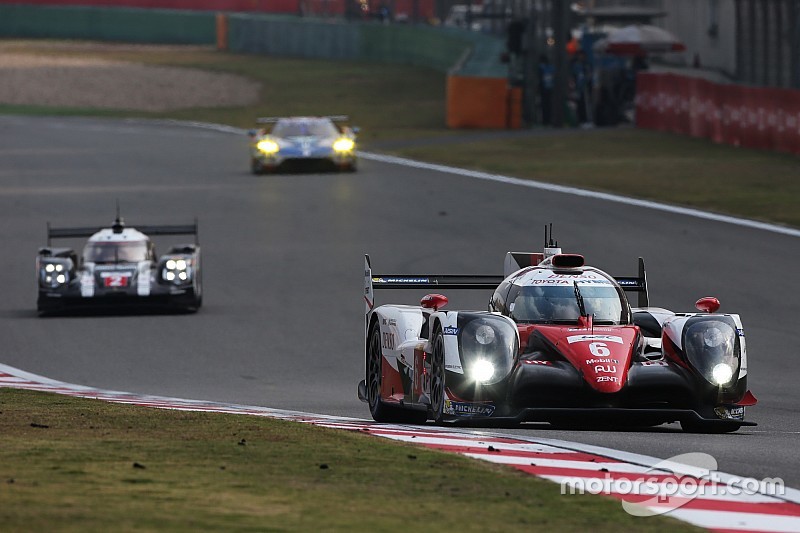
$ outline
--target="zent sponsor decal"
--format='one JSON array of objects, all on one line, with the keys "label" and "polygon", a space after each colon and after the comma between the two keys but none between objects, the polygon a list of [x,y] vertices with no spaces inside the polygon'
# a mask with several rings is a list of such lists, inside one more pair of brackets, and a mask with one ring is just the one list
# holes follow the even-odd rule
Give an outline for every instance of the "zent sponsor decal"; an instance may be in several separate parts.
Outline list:
[{"label": "zent sponsor decal", "polygon": [[446,335],[457,335],[459,331],[459,327],[445,326],[443,329],[443,334]]},{"label": "zent sponsor decal", "polygon": [[609,376],[600,376],[596,378],[596,382],[600,383],[601,382],[612,382],[616,383],[620,381],[617,377]]}]

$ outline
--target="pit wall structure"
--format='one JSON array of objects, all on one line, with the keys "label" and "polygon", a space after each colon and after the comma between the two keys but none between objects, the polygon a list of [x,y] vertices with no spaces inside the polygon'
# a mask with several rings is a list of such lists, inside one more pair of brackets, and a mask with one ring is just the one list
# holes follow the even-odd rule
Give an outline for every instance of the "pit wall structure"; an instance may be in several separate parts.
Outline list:
[{"label": "pit wall structure", "polygon": [[636,84],[636,127],[670,132],[695,137],[710,139],[714,142],[749,148],[761,149],[800,154],[800,90],[748,86],[722,83],[668,73],[638,73]]},{"label": "pit wall structure", "polygon": [[[0,0],[0,38],[54,38],[136,43],[214,45],[221,50],[239,53],[287,57],[378,62],[424,67],[447,73],[447,126],[451,128],[517,128],[521,126],[520,89],[508,87],[506,67],[499,60],[505,46],[503,40],[494,36],[452,28],[311,18],[288,15],[263,14],[239,11],[258,1],[230,0],[122,0],[115,5],[130,3],[141,7],[105,7],[103,0],[95,0],[95,5],[68,5],[64,4],[88,4],[91,0],[37,2],[46,5],[16,4]],[[184,9],[190,2],[195,9]],[[160,9],[166,5],[175,9]]]}]

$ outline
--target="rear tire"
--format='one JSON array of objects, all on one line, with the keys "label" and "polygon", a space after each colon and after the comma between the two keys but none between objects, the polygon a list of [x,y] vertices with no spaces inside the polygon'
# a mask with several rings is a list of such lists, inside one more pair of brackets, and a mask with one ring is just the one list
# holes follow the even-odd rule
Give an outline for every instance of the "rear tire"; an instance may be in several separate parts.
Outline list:
[{"label": "rear tire", "polygon": [[366,382],[368,403],[372,417],[376,422],[397,423],[410,423],[417,424],[424,423],[427,419],[427,412],[391,406],[384,403],[381,398],[382,370],[382,363],[381,334],[379,325],[376,321],[371,327],[367,347],[367,377]]}]

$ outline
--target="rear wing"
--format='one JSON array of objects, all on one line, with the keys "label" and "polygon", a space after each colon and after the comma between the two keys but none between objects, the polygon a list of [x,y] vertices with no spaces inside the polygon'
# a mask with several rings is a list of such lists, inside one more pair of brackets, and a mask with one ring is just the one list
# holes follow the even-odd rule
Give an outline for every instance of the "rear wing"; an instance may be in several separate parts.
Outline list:
[{"label": "rear wing", "polygon": [[486,275],[410,275],[376,274],[372,273],[369,255],[365,255],[364,289],[365,307],[366,314],[374,307],[374,290],[395,290],[428,288],[439,289],[471,289],[494,290],[503,280],[504,276]]},{"label": "rear wing", "polygon": [[[131,227],[149,236],[158,235],[195,235],[195,244],[197,244],[199,235],[197,219],[192,224],[182,225],[148,225]],[[90,227],[52,228],[49,222],[47,224],[47,245],[49,248],[52,239],[89,237],[109,226]]]},{"label": "rear wing", "polygon": [[[280,120],[293,118],[295,117],[260,117],[256,119],[256,124],[275,124]],[[334,122],[349,122],[349,115],[326,115],[328,116],[310,117],[307,118],[326,118]]]},{"label": "rear wing", "polygon": [[[431,289],[472,289],[493,290],[497,288],[507,276],[483,275],[406,275],[374,274],[371,269],[371,263],[369,255],[365,255],[364,282],[365,315],[369,313],[374,307],[374,290]],[[613,277],[625,292],[634,292],[638,293],[637,307],[649,307],[649,298],[644,261],[640,256],[638,277]],[[543,257],[543,254],[519,252],[508,252],[506,259],[506,270],[511,266],[509,261],[522,261],[512,272],[524,267],[537,265],[541,260],[536,261],[537,257]]]}]

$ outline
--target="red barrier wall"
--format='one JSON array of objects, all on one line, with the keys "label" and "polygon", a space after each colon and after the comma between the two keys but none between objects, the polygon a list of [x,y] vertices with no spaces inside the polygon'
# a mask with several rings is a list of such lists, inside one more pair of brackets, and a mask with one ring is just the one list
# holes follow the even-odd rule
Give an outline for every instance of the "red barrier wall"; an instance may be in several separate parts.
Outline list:
[{"label": "red barrier wall", "polygon": [[697,137],[707,138],[719,143],[800,154],[800,90],[753,87],[730,84],[719,84],[700,79],[665,73],[639,73],[637,77],[636,116],[636,127],[666,131]]}]

